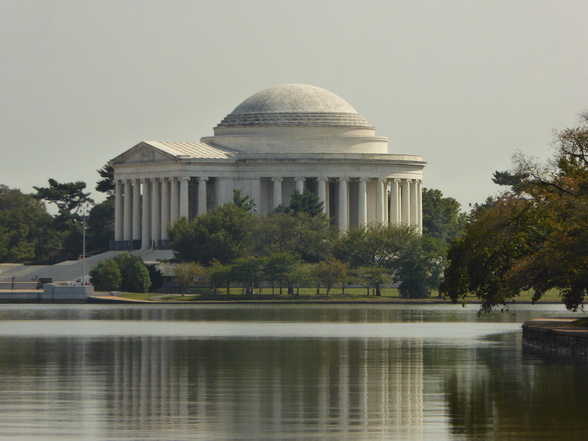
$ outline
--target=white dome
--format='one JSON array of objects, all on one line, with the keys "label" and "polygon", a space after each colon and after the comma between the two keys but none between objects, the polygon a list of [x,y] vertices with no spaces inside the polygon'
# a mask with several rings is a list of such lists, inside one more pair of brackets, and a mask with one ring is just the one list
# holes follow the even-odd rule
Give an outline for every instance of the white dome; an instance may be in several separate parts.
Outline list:
[{"label": "white dome", "polygon": [[373,128],[350,104],[335,94],[319,87],[301,84],[284,84],[261,91],[248,98],[235,108],[218,126],[219,128],[228,127],[269,126],[304,126]]}]

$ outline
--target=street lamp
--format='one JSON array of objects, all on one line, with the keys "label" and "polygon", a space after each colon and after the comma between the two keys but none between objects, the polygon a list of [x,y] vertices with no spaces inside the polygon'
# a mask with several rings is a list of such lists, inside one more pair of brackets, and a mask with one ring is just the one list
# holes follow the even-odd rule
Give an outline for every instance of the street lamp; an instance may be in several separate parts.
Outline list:
[{"label": "street lamp", "polygon": [[82,230],[83,234],[82,253],[83,268],[83,272],[81,280],[82,286],[86,286],[86,260],[85,262],[86,256],[86,224],[87,204],[82,204]]}]

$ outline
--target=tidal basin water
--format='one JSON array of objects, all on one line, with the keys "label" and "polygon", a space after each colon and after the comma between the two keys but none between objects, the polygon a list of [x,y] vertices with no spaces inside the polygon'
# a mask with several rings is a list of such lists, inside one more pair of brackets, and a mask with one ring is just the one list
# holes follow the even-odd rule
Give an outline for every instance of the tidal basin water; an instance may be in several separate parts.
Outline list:
[{"label": "tidal basin water", "polygon": [[0,440],[470,440],[588,440],[588,361],[526,352],[521,345],[521,322],[536,317],[570,316],[560,305],[521,305],[477,318],[477,306],[441,305],[221,305],[117,306],[1,305],[0,310]]}]

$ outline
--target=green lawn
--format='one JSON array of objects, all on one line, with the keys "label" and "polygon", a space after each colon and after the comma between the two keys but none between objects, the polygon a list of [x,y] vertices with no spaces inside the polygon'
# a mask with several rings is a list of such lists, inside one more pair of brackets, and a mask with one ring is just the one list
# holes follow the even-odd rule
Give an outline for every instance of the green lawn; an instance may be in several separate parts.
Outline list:
[{"label": "green lawn", "polygon": [[[347,288],[343,295],[340,288],[332,289],[327,298],[325,289],[321,289],[317,296],[316,288],[301,288],[298,295],[288,295],[285,288],[281,296],[276,288],[273,295],[271,288],[263,289],[260,295],[258,289],[253,296],[246,297],[241,288],[231,288],[228,296],[225,289],[218,290],[215,296],[210,289],[202,288],[193,288],[190,293],[182,294],[171,293],[167,294],[149,293],[124,293],[123,297],[139,300],[151,300],[155,299],[165,301],[182,301],[215,300],[221,301],[228,300],[261,300],[284,301],[321,301],[328,300],[351,301],[402,301],[397,289],[389,288],[382,289],[381,296],[376,296],[372,294],[368,295],[365,288]],[[540,302],[553,301],[557,302],[561,300],[556,290],[551,290],[544,295]],[[526,292],[514,298],[514,302],[531,302],[532,293]],[[444,299],[435,292],[430,296],[424,299],[414,299],[418,301],[438,301]],[[472,295],[466,298],[464,302],[474,302],[479,300]]]}]

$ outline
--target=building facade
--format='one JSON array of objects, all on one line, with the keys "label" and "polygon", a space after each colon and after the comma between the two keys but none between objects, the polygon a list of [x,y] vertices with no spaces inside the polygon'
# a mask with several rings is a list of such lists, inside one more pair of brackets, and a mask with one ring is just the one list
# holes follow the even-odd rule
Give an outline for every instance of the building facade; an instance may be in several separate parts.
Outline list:
[{"label": "building facade", "polygon": [[115,176],[115,238],[113,250],[168,248],[167,226],[182,216],[191,219],[232,200],[235,188],[252,198],[259,213],[268,214],[281,204],[288,204],[293,191],[307,189],[317,195],[323,203],[324,212],[340,230],[376,222],[410,225],[422,229],[422,179],[425,163],[420,155],[388,154],[388,138],[376,136],[374,128],[344,100],[331,92],[314,86],[295,84],[286,84],[258,92],[241,103],[214,128],[214,135],[201,138],[200,142],[141,142],[112,160]]}]

